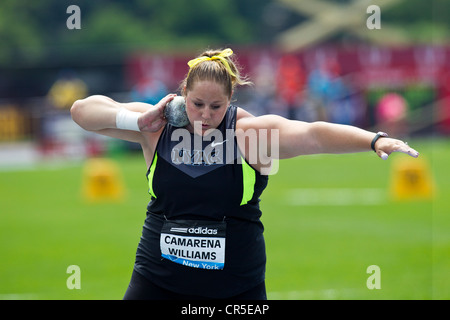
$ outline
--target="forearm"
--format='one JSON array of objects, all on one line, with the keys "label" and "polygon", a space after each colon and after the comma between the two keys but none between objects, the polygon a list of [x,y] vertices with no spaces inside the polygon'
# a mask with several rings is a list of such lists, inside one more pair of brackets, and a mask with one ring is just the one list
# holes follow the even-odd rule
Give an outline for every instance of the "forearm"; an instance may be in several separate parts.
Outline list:
[{"label": "forearm", "polygon": [[81,127],[86,130],[121,139],[136,142],[142,142],[143,132],[154,133],[162,129],[167,122],[164,116],[164,109],[168,102],[174,98],[177,94],[169,94],[153,106],[149,104],[140,102],[120,103],[113,100],[105,96],[95,95],[75,102],[71,109],[72,119]]},{"label": "forearm", "polygon": [[343,125],[321,122],[310,123],[310,138],[315,142],[314,144],[317,149],[315,153],[329,153],[333,154],[348,153],[371,151],[371,143],[376,134],[353,126]]},{"label": "forearm", "polygon": [[[84,129],[90,131],[98,131],[106,129],[122,129],[117,127],[117,114],[120,109],[126,109],[135,112],[143,113],[150,109],[151,105],[139,102],[121,103],[117,102],[106,96],[94,95],[81,100],[76,100],[71,109],[71,114],[74,121]],[[137,127],[134,131],[139,131]]]}]

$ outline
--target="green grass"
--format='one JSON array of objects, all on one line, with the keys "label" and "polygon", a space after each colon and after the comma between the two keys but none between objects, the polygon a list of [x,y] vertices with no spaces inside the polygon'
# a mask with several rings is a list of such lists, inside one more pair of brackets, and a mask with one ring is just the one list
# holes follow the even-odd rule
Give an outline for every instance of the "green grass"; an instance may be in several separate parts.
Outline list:
[{"label": "green grass", "polygon": [[[395,154],[386,162],[380,160],[372,153],[348,155],[327,155],[303,157],[282,161],[278,173],[270,178],[261,202],[268,258],[266,280],[269,299],[450,299],[450,215],[450,141],[444,140],[409,141],[431,165],[438,192],[435,199],[398,202],[390,200],[388,192],[392,163],[406,156]],[[82,199],[81,192],[83,163],[54,167],[44,164],[31,169],[0,172],[0,299],[121,299],[129,282],[148,200],[144,160],[138,154],[116,158],[128,193],[124,202],[89,204]],[[317,188],[382,189],[385,196],[374,205],[296,205],[286,196],[299,188]],[[81,290],[69,290],[66,285],[68,266],[75,264],[81,268]],[[368,290],[366,283],[369,276],[366,272],[369,265],[380,266],[381,289]]]}]

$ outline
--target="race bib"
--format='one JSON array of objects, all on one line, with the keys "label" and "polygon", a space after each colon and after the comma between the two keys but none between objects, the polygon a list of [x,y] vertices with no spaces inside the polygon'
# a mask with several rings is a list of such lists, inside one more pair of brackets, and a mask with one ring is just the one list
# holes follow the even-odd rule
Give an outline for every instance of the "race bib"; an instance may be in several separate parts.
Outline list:
[{"label": "race bib", "polygon": [[162,228],[160,242],[161,253],[162,257],[176,263],[189,267],[214,270],[221,270],[224,268],[225,256],[226,222],[205,221],[197,220],[175,220],[173,221],[165,221]]}]

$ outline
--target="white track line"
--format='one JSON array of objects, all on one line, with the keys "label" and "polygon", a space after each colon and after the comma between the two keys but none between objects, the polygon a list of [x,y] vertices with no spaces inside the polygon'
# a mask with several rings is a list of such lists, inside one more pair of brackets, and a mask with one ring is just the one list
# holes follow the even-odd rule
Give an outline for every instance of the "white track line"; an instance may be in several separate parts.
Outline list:
[{"label": "white track line", "polygon": [[33,293],[8,293],[4,294],[0,294],[0,300],[28,300],[37,299],[38,297],[38,295]]},{"label": "white track line", "polygon": [[292,189],[287,192],[285,198],[287,204],[295,206],[337,206],[360,205],[378,205],[384,203],[386,200],[386,192],[384,189],[370,188],[305,188],[301,189]]}]

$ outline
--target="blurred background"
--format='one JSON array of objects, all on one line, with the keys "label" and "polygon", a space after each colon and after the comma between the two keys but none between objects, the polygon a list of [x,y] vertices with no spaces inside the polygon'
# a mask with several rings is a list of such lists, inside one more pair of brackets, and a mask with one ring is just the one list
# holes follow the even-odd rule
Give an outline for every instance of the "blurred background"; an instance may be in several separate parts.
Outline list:
[{"label": "blurred background", "polygon": [[[448,271],[450,248],[448,210],[450,206],[444,199],[450,191],[445,164],[449,164],[450,106],[450,1],[394,0],[389,1],[331,0],[190,0],[130,0],[124,1],[2,0],[0,8],[0,299],[121,298],[131,274],[135,250],[149,197],[146,193],[145,166],[137,145],[94,135],[80,129],[71,119],[69,110],[74,101],[95,94],[105,95],[121,102],[139,101],[155,103],[168,93],[175,92],[187,72],[187,61],[209,48],[232,48],[243,70],[254,81],[254,86],[237,89],[233,103],[257,115],[272,113],[303,121],[325,121],[353,125],[374,131],[383,130],[414,145],[422,154],[423,162],[408,171],[404,189],[419,184],[401,203],[391,197],[405,164],[397,167],[374,161],[371,155],[322,156],[286,161],[285,168],[271,178],[275,192],[268,189],[262,202],[269,254],[276,256],[268,265],[268,298],[279,299],[402,298],[449,299]],[[89,183],[93,158],[113,161],[93,168],[111,168],[102,179],[112,179],[114,199],[92,204],[83,196]],[[366,267],[377,262],[369,262],[366,247],[378,254],[385,267],[393,283],[375,293],[365,287]],[[311,201],[310,194],[331,194],[340,187],[355,197],[363,197],[361,190],[377,190],[381,198],[368,203],[326,204],[321,200]],[[292,242],[318,243],[326,256],[344,260],[330,273],[317,266],[327,264],[317,248],[301,248],[306,259],[292,261]],[[384,238],[357,238],[362,247],[350,249],[356,238],[351,238],[339,249],[331,247],[335,240],[366,227],[370,230],[378,223]],[[288,221],[295,216],[304,229],[295,240],[283,238],[283,226],[278,226],[278,211],[284,212]],[[66,288],[66,267],[72,264],[80,265],[83,276],[81,291]],[[334,239],[322,224],[331,215],[348,217],[332,224],[333,232],[343,232]],[[398,261],[390,259],[386,253],[392,242],[409,243],[391,256],[403,257]],[[404,235],[399,239],[385,238],[389,228]],[[337,269],[346,274],[340,283],[335,283]],[[351,168],[365,174],[352,179]],[[363,215],[377,219],[367,226]],[[392,222],[391,209],[398,213],[398,221]],[[362,257],[359,262],[349,265],[352,256]],[[375,241],[386,245],[377,251]],[[280,247],[291,248],[282,256]],[[305,211],[313,215],[301,220]],[[368,9],[375,4],[381,11]],[[386,216],[377,216],[383,209]]]}]

